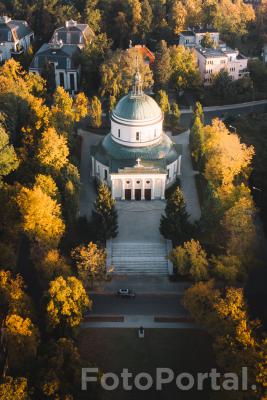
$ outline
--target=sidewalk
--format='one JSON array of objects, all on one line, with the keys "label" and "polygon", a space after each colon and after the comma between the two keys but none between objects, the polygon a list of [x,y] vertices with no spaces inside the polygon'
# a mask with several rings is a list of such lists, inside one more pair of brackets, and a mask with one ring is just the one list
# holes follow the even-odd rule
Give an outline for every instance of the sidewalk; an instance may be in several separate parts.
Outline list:
[{"label": "sidewalk", "polygon": [[190,329],[199,330],[202,328],[195,323],[191,322],[155,322],[155,316],[131,315],[124,316],[124,322],[86,322],[82,323],[82,329],[99,328],[119,328],[123,329],[134,328],[138,329],[141,326],[146,329]]},{"label": "sidewalk", "polygon": [[177,144],[182,145],[183,150],[182,154],[181,171],[181,176],[179,177],[186,204],[187,211],[190,216],[191,223],[200,219],[201,215],[201,211],[198,196],[195,179],[196,172],[193,169],[189,147],[189,139],[190,131],[188,130],[177,136],[171,136],[171,139]]},{"label": "sidewalk", "polygon": [[[267,100],[260,100],[256,101],[246,102],[242,103],[230,104],[218,106],[215,106],[203,107],[203,111],[206,112],[221,110],[231,110],[256,106],[259,105],[263,105],[267,104]],[[186,109],[181,109],[181,114],[192,114],[193,112],[193,110],[191,106],[190,108]]]}]

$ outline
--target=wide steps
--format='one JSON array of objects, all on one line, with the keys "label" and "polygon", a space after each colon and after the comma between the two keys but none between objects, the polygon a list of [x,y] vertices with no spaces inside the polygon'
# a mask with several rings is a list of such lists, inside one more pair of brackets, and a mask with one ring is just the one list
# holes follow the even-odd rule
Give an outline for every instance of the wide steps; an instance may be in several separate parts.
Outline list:
[{"label": "wide steps", "polygon": [[123,242],[117,243],[112,242],[111,251],[111,263],[114,268],[114,273],[121,275],[168,275],[167,252],[167,247],[165,243],[147,243],[139,242],[141,243]]}]

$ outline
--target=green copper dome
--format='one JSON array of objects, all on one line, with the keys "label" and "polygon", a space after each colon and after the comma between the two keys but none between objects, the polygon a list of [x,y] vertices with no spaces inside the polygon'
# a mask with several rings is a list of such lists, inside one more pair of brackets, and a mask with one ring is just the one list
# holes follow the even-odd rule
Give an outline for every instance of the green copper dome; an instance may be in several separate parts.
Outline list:
[{"label": "green copper dome", "polygon": [[115,108],[112,113],[113,117],[126,120],[136,120],[140,121],[151,120],[162,119],[163,116],[160,108],[154,99],[147,95],[143,93],[137,95],[130,93],[122,98],[117,104]]}]

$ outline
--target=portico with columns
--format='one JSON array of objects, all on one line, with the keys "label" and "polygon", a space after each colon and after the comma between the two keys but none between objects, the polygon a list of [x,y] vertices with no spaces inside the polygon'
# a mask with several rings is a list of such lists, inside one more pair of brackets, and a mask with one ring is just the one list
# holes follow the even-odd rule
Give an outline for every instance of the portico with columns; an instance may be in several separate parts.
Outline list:
[{"label": "portico with columns", "polygon": [[117,200],[152,200],[165,198],[165,189],[175,183],[181,171],[181,159],[182,155],[180,150],[163,131],[163,113],[153,98],[145,94],[142,89],[142,80],[138,68],[133,79],[133,87],[129,94],[121,99],[111,113],[111,132],[102,139],[97,145],[92,147],[91,158],[91,175],[99,181],[105,182],[111,189],[113,198]]}]

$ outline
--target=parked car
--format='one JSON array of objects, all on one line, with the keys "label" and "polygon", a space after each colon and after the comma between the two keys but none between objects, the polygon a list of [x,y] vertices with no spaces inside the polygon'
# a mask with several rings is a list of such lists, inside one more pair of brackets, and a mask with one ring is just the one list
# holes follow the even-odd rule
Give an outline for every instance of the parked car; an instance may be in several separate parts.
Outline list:
[{"label": "parked car", "polygon": [[136,295],[132,290],[128,289],[119,289],[116,294],[118,296],[124,298],[134,298]]}]

